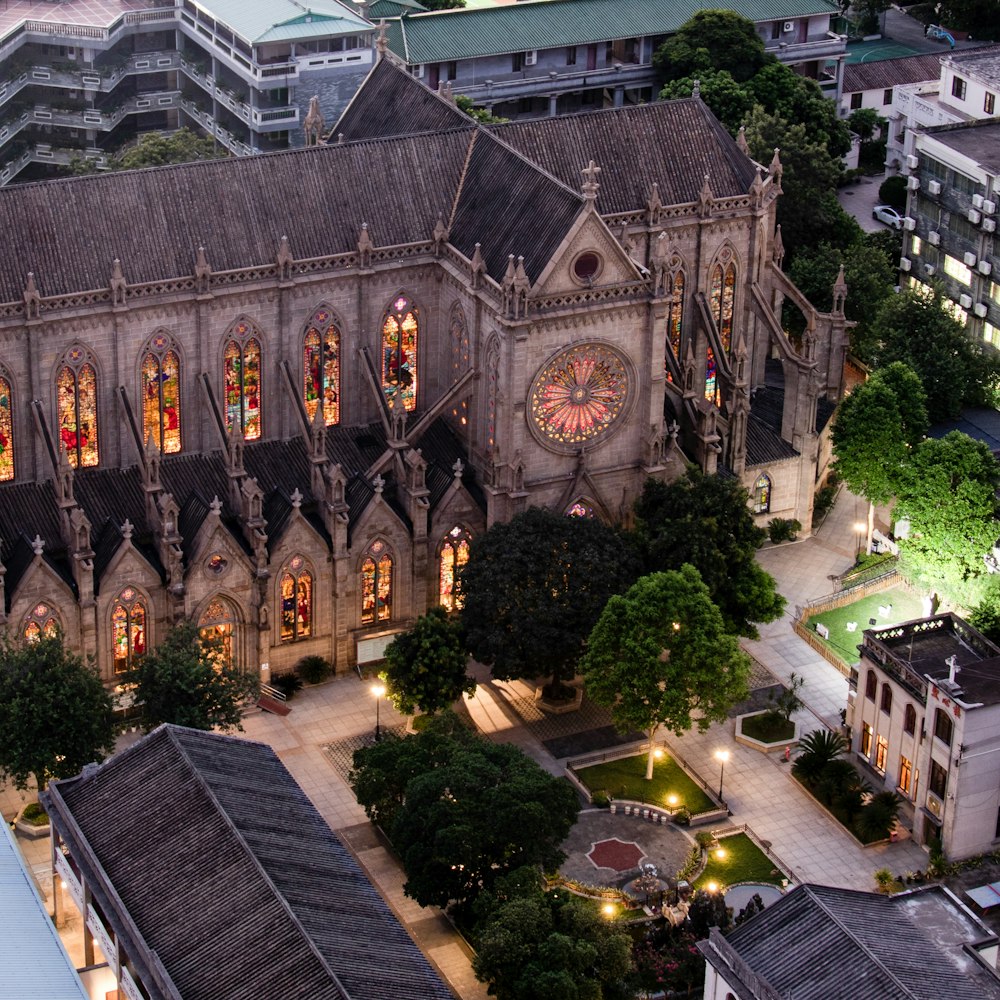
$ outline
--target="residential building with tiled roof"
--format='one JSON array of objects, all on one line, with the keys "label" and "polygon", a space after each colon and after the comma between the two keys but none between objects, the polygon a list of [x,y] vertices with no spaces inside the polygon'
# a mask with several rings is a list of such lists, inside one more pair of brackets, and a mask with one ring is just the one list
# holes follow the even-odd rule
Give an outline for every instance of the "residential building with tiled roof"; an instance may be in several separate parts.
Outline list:
[{"label": "residential building with tiled roof", "polygon": [[846,117],[853,111],[862,108],[870,108],[887,117],[891,113],[894,87],[928,83],[938,80],[940,74],[941,54],[930,53],[869,62],[849,63],[844,68],[842,95],[839,106],[841,116]]}]

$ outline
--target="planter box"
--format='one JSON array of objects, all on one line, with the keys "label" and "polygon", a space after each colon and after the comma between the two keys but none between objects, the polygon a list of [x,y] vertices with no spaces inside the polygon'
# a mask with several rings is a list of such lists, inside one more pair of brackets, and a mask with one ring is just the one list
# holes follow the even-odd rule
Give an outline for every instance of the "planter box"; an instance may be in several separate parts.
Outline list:
[{"label": "planter box", "polygon": [[743,720],[753,717],[757,717],[766,714],[766,710],[761,712],[749,713],[737,717],[735,729],[735,739],[740,743],[764,753],[781,752],[787,747],[794,746],[798,743],[801,735],[799,723],[794,723],[794,732],[792,738],[770,743],[765,743],[746,735],[742,731]]},{"label": "planter box", "polygon": [[43,825],[36,825],[22,818],[20,813],[15,821],[15,827],[18,832],[31,839],[39,839],[50,836],[51,832],[51,824],[47,823]]},{"label": "planter box", "polygon": [[543,696],[543,686],[538,686],[535,690],[534,697],[537,707],[548,714],[558,715],[578,711],[582,705],[583,691],[582,687],[573,687],[574,695],[572,699],[557,702],[548,700]]}]

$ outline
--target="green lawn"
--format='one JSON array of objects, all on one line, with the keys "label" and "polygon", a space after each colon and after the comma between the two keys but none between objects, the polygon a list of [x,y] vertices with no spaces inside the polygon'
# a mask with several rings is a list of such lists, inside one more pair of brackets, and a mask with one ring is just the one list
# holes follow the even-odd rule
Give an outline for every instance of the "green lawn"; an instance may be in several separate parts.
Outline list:
[{"label": "green lawn", "polygon": [[718,857],[716,851],[709,851],[706,867],[694,884],[695,888],[704,887],[710,881],[724,887],[743,882],[758,882],[779,885],[786,876],[776,868],[775,863],[762,852],[746,834],[741,833],[725,837],[719,841],[721,850],[725,852],[724,857]]},{"label": "green lawn", "polygon": [[664,808],[668,807],[668,795],[676,795],[678,799],[677,807],[684,806],[693,814],[711,809],[716,803],[665,753],[656,761],[652,781],[645,780],[647,756],[643,754],[594,765],[577,770],[576,775],[592,793],[603,789],[610,797],[638,801]]},{"label": "green lawn", "polygon": [[[855,664],[859,661],[858,648],[862,641],[864,629],[875,627],[882,627],[921,617],[922,612],[920,598],[903,587],[893,587],[847,605],[811,616],[808,623],[809,630],[815,632],[816,623],[822,623],[829,631],[829,639],[821,639],[849,664]],[[879,608],[891,606],[891,613],[886,617],[879,615]],[[856,630],[850,633],[846,627],[851,621],[856,623]],[[876,619],[876,626],[869,625],[872,618]]]}]

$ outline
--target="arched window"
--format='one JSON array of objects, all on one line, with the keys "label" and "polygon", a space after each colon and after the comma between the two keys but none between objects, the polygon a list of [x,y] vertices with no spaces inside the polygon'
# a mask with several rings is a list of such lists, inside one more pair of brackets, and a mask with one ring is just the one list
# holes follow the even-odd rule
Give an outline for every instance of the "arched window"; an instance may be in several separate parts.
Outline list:
[{"label": "arched window", "polygon": [[234,657],[237,619],[229,603],[221,598],[215,598],[209,604],[199,619],[199,629],[202,642],[208,647],[211,657],[220,665],[233,665],[235,661]]},{"label": "arched window", "polygon": [[74,347],[67,354],[57,376],[57,406],[60,440],[66,451],[69,463],[74,468],[96,466],[99,460],[98,441],[97,388],[96,370],[89,354],[80,347]]},{"label": "arched window", "polygon": [[451,611],[462,606],[461,598],[454,593],[455,582],[460,570],[468,562],[470,546],[470,536],[463,528],[456,526],[449,531],[442,544],[439,555],[439,602],[446,610]]},{"label": "arched window", "polygon": [[888,683],[884,683],[882,687],[881,695],[880,710],[887,714],[891,713],[893,696],[891,687]]},{"label": "arched window", "polygon": [[591,518],[595,516],[593,506],[582,497],[572,502],[565,512],[566,516],[577,517]]},{"label": "arched window", "polygon": [[370,624],[391,620],[392,608],[393,561],[383,541],[377,539],[369,548],[361,567],[362,599],[362,624]]},{"label": "arched window", "polygon": [[487,450],[491,452],[495,446],[500,358],[500,343],[497,336],[493,335],[488,343],[487,352],[487,412],[486,416],[487,430]]},{"label": "arched window", "polygon": [[281,576],[280,583],[281,610],[280,625],[280,633],[281,641],[288,642],[310,637],[312,633],[313,601],[313,583],[311,574],[305,571],[303,557],[297,556],[290,561],[287,571]]},{"label": "arched window", "polygon": [[13,407],[10,381],[0,373],[0,481],[6,481],[13,480],[15,475],[14,451]]},{"label": "arched window", "polygon": [[732,256],[730,251],[723,253],[724,260],[713,267],[711,275],[710,288],[711,311],[717,326],[722,347],[726,352],[731,348],[736,283],[736,267],[734,262],[724,259]]},{"label": "arched window", "polygon": [[180,408],[180,364],[178,352],[167,334],[159,333],[152,338],[149,351],[144,356],[141,369],[141,392],[144,442],[151,437],[161,453],[172,454],[181,451]]},{"label": "arched window", "polygon": [[717,406],[719,405],[719,392],[717,366],[713,349],[708,347],[706,358],[705,381],[705,387],[704,394],[706,399]]},{"label": "arched window", "polygon": [[768,513],[770,509],[771,485],[771,479],[765,474],[761,474],[754,483],[752,496],[753,508],[753,512],[756,514]]},{"label": "arched window", "polygon": [[27,642],[36,642],[43,638],[54,638],[58,636],[60,629],[59,621],[53,608],[45,603],[39,603],[33,609],[30,614],[26,617],[22,626],[22,635]]},{"label": "arched window", "polygon": [[870,700],[874,701],[876,697],[878,683],[878,679],[874,670],[870,669],[867,673],[866,682],[866,698]]},{"label": "arched window", "polygon": [[382,332],[382,387],[388,399],[401,401],[406,411],[413,411],[416,405],[417,381],[418,311],[404,295],[394,301],[383,321]]},{"label": "arched window", "polygon": [[[452,308],[449,323],[452,353],[452,380],[456,382],[469,367],[470,351],[470,343],[468,329],[465,314],[460,303],[456,302]],[[468,399],[461,399],[452,408],[452,415],[461,426],[466,426],[468,419]]]},{"label": "arched window", "polygon": [[257,332],[248,321],[238,321],[232,328],[224,349],[224,385],[227,433],[236,426],[247,440],[258,440],[261,436],[262,362],[261,341]]},{"label": "arched window", "polygon": [[128,586],[119,595],[112,608],[112,645],[114,674],[123,674],[135,666],[135,659],[145,653],[147,646],[147,610],[143,601],[134,588]]},{"label": "arched window", "polygon": [[[682,330],[684,287],[685,280],[683,272],[677,271],[668,282],[668,289],[670,297],[666,326],[667,336],[667,343],[676,361],[680,361]],[[666,366],[668,371],[670,366]]]},{"label": "arched window", "polygon": [[330,310],[324,306],[314,313],[305,332],[303,353],[304,399],[309,420],[313,421],[320,399],[323,403],[323,418],[327,427],[340,423],[340,377],[341,335]]},{"label": "arched window", "polygon": [[916,712],[913,704],[907,704],[904,713],[904,732],[911,735],[915,732],[916,720]]}]

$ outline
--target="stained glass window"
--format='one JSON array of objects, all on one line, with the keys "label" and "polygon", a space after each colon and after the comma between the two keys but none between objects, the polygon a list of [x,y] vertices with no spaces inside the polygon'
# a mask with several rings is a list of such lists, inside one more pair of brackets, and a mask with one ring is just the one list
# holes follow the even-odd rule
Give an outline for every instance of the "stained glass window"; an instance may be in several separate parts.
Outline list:
[{"label": "stained glass window", "polygon": [[593,507],[583,499],[578,499],[572,503],[566,511],[566,515],[572,517],[594,517],[594,512]]},{"label": "stained glass window", "polygon": [[731,346],[733,323],[736,277],[735,262],[716,264],[712,271],[710,287],[711,310],[718,329],[721,343],[724,350],[729,351]]},{"label": "stained glass window", "polygon": [[297,556],[291,563],[287,572],[283,574],[280,580],[280,596],[281,602],[280,631],[281,641],[294,641],[312,636],[313,594],[312,576],[303,570],[303,559]]},{"label": "stained glass window", "polygon": [[456,526],[450,530],[441,546],[439,560],[439,603],[449,611],[462,607],[461,597],[455,594],[455,582],[461,569],[468,562],[470,546],[470,536],[463,528]]},{"label": "stained glass window", "polygon": [[14,454],[13,408],[10,383],[7,378],[0,376],[0,481],[7,481],[15,478]]},{"label": "stained glass window", "polygon": [[224,350],[224,383],[227,433],[235,425],[247,440],[258,440],[261,436],[262,362],[260,341],[253,327],[245,320],[234,324]]},{"label": "stained glass window", "polygon": [[628,381],[624,359],[610,348],[594,344],[575,346],[562,352],[542,368],[534,380],[529,395],[530,412],[536,427],[550,440],[559,444],[572,446],[603,436],[623,410],[627,399]]},{"label": "stained glass window", "polygon": [[22,629],[22,635],[27,642],[36,642],[43,638],[54,638],[58,636],[60,629],[59,621],[53,608],[45,603],[38,603],[25,619]]},{"label": "stained glass window", "polygon": [[413,411],[416,405],[417,379],[418,318],[418,311],[406,297],[400,296],[393,303],[383,322],[382,333],[382,387],[388,399],[392,400],[398,396],[406,411]]},{"label": "stained glass window", "polygon": [[141,370],[141,390],[144,440],[152,439],[161,452],[167,454],[178,453],[181,449],[180,410],[180,367],[179,356],[170,339],[164,334],[156,334],[150,344],[150,349],[145,355]]},{"label": "stained glass window", "polygon": [[762,474],[754,483],[753,492],[753,511],[758,514],[769,512],[770,507],[771,485],[771,480],[766,474]]},{"label": "stained glass window", "polygon": [[673,277],[671,285],[669,306],[667,320],[667,341],[675,359],[679,362],[680,358],[682,329],[684,286],[684,272],[677,272]]},{"label": "stained glass window", "polygon": [[66,451],[69,463],[73,468],[95,466],[99,462],[96,371],[87,354],[82,348],[76,347],[68,352],[57,377],[57,405],[60,440]]},{"label": "stained glass window", "polygon": [[706,361],[705,392],[705,398],[716,405],[719,403],[719,393],[716,361],[713,349],[708,347]]},{"label": "stained glass window", "polygon": [[114,674],[123,674],[135,666],[135,659],[143,654],[147,647],[147,611],[144,603],[134,588],[128,586],[119,595],[112,608],[112,647]]},{"label": "stained glass window", "polygon": [[377,539],[370,547],[361,567],[362,587],[362,624],[371,624],[390,620],[392,613],[392,588],[393,560],[384,543]]},{"label": "stained glass window", "polygon": [[[452,380],[457,381],[469,366],[470,344],[467,324],[465,314],[460,304],[456,303],[451,310],[450,323],[450,329],[452,353]],[[468,400],[464,399],[456,403],[452,409],[452,415],[462,426],[466,425],[468,418]]]},{"label": "stained glass window", "polygon": [[234,645],[236,618],[229,604],[221,598],[215,598],[209,604],[199,621],[199,634],[212,659],[219,665],[232,665],[234,661]]},{"label": "stained glass window", "polygon": [[340,420],[340,332],[329,309],[321,306],[313,316],[306,330],[303,355],[304,399],[309,420],[313,421],[320,400],[323,400],[323,418],[327,426],[337,425]]},{"label": "stained glass window", "polygon": [[490,339],[487,350],[487,412],[486,416],[487,430],[487,448],[490,452],[494,448],[496,436],[496,423],[500,357],[500,347],[499,340],[495,336]]}]

